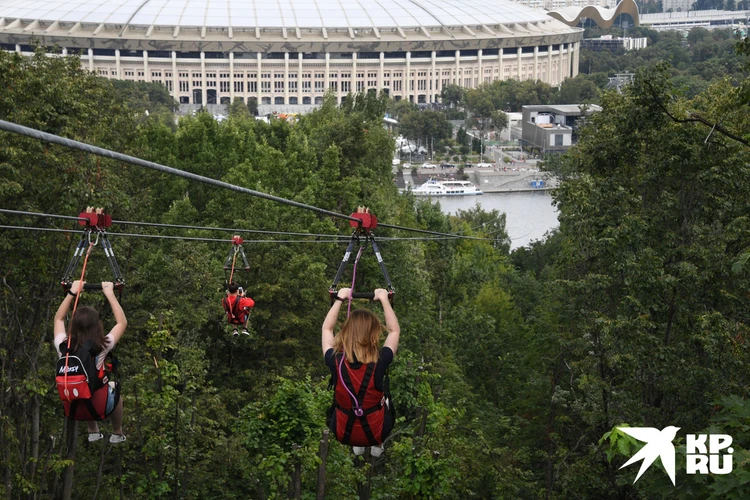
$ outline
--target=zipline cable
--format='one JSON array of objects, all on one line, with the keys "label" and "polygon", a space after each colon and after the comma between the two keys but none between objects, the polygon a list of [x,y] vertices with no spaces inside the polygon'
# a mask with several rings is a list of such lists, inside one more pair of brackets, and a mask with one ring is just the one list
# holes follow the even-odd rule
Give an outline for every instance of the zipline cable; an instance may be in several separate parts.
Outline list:
[{"label": "zipline cable", "polygon": [[[343,214],[246,188],[171,167],[84,143],[6,121],[0,119],[0,129],[20,135],[82,151],[99,156],[171,174],[257,197],[311,211],[337,218],[356,222],[361,225],[361,219]],[[451,236],[464,239],[487,240],[484,238],[460,236],[413,228],[392,225],[380,224],[381,227],[388,227],[393,229],[445,236]]]},{"label": "zipline cable", "polygon": [[156,163],[77,141],[9,122],[4,120],[0,120],[0,130],[22,135],[43,141],[82,151],[99,156],[179,176],[223,188],[280,203],[312,211],[333,217],[358,222],[359,219],[335,212],[242,187],[225,182],[189,172],[184,171]]},{"label": "zipline cable", "polygon": [[[231,240],[211,238],[189,237],[165,235],[160,235],[129,233],[121,233],[107,232],[108,236],[115,236],[136,237],[162,239],[172,239],[192,241],[199,241],[223,243],[231,243]],[[337,239],[331,239],[329,240],[244,240],[248,243],[280,243],[284,244],[291,243],[341,243],[345,240]],[[80,233],[83,231],[72,229],[46,228],[23,226],[0,225],[1,229],[40,231],[70,233]],[[404,241],[430,241],[441,240],[445,241],[460,239],[455,237],[437,237],[433,238],[417,237],[406,237],[402,238],[392,237],[380,237],[377,241],[399,242]],[[300,234],[308,235],[305,232]]]},{"label": "zipline cable", "polygon": [[50,214],[30,212],[24,211],[5,209],[0,209],[0,213],[4,213],[16,215],[41,216],[40,217],[54,218],[71,220],[84,221],[88,221],[89,219],[76,216],[70,216]]},{"label": "zipline cable", "polygon": [[339,237],[348,239],[348,236],[341,235],[341,236],[329,234],[304,233],[296,232],[272,231],[266,230],[229,228],[198,226],[166,224],[162,223],[140,222],[113,220],[112,224],[133,225],[138,226],[172,228],[200,230],[227,231],[225,232],[239,233],[243,232],[247,233],[268,234],[295,236]]}]

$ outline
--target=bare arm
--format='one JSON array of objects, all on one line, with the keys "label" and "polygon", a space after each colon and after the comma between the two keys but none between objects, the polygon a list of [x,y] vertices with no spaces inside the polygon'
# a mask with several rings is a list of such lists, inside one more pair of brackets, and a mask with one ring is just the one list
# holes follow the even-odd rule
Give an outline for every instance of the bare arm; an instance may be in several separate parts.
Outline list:
[{"label": "bare arm", "polygon": [[377,289],[375,292],[375,299],[381,302],[384,312],[386,327],[389,332],[384,345],[385,347],[389,347],[392,351],[394,355],[396,354],[400,338],[400,327],[396,315],[392,308],[388,299],[388,292],[384,289]]},{"label": "bare arm", "polygon": [[116,298],[114,291],[113,282],[102,282],[102,290],[108,301],[113,312],[114,317],[116,321],[116,325],[111,329],[110,333],[111,334],[116,345],[124,333],[127,326],[127,320],[123,310]]},{"label": "bare arm", "polygon": [[[326,317],[322,326],[322,335],[321,340],[322,350],[324,354],[328,349],[333,348],[334,334],[334,329],[336,325],[342,302],[336,299],[332,305]],[[350,288],[343,288],[338,291],[338,296],[343,298],[350,294]]]},{"label": "bare arm", "polygon": [[65,322],[65,318],[72,304],[75,299],[74,295],[80,292],[83,288],[80,281],[77,280],[72,283],[69,294],[67,292],[57,311],[54,318],[54,328],[53,335],[66,332]]}]

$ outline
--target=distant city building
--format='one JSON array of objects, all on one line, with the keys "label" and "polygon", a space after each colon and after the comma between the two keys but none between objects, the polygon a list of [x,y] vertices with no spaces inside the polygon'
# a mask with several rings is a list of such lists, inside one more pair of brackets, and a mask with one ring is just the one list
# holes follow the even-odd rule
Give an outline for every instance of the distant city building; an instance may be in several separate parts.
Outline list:
[{"label": "distant city building", "polygon": [[574,5],[563,7],[557,7],[548,11],[549,15],[572,27],[579,26],[582,21],[587,20],[592,21],[602,28],[609,28],[613,26],[616,20],[626,13],[632,20],[634,28],[639,26],[639,9],[634,0],[621,0],[612,7],[607,7],[595,4],[582,5]]},{"label": "distant city building", "polygon": [[531,105],[522,107],[522,137],[521,144],[526,147],[538,149],[543,153],[562,153],[571,147],[577,140],[576,130],[578,126],[578,122],[584,114],[584,109],[586,114],[601,111],[602,107],[595,105],[575,105]]},{"label": "distant city building", "polygon": [[614,8],[618,2],[617,0],[512,0],[518,3],[533,8],[547,10],[557,10],[569,7],[578,7],[582,8],[588,6],[594,6],[608,8]]},{"label": "distant city building", "polygon": [[662,0],[662,12],[686,12],[692,9],[692,7],[696,0]]},{"label": "distant city building", "polygon": [[333,0],[271,0],[262,3],[239,0],[74,0],[0,1],[0,49],[29,55],[37,41],[43,47],[60,47],[64,54],[80,54],[82,66],[106,78],[160,83],[184,106],[226,104],[234,100],[256,100],[262,113],[273,111],[288,113],[303,112],[322,103],[326,92],[332,92],[340,103],[349,93],[376,92],[416,103],[435,103],[446,85],[474,88],[484,83],[509,79],[541,81],[555,86],[578,74],[579,48],[584,30],[566,25],[543,12],[505,0],[433,0],[426,2],[391,0],[352,2]]},{"label": "distant city building", "polygon": [[701,10],[701,11],[674,12],[669,12],[650,14],[641,14],[640,19],[641,25],[655,30],[673,30],[688,31],[695,27],[701,27],[707,29],[717,29],[730,28],[738,26],[746,27],[750,22],[750,11]]},{"label": "distant city building", "polygon": [[615,37],[611,35],[606,35],[599,38],[588,39],[584,39],[582,43],[582,47],[593,51],[602,51],[606,50],[611,51],[615,51],[622,48],[627,51],[630,50],[636,50],[646,48],[647,44],[647,38]]}]

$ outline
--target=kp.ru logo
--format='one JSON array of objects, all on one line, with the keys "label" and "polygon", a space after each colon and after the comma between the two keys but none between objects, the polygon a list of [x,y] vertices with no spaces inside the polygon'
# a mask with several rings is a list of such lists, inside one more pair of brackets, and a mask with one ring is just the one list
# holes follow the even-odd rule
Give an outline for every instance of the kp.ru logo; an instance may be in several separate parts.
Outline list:
[{"label": "kp.ru logo", "polygon": [[[731,436],[722,434],[687,434],[686,439],[686,474],[727,474],[731,472],[733,467],[732,458],[733,448],[729,447],[733,442]],[[661,458],[662,465],[675,486],[675,450],[672,442],[679,428],[673,426],[669,426],[660,431],[655,428],[640,428],[618,427],[619,430],[646,444],[620,468],[623,468],[638,461],[643,460],[639,471],[635,479],[634,484],[657,458]]]}]

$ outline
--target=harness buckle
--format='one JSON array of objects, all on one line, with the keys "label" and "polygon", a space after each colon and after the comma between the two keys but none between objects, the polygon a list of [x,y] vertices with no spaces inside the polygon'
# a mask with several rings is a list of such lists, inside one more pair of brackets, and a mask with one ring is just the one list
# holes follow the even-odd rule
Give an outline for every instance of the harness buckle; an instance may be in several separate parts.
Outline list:
[{"label": "harness buckle", "polygon": [[357,407],[353,409],[354,413],[357,417],[362,417],[364,413],[364,411],[361,407]]}]

